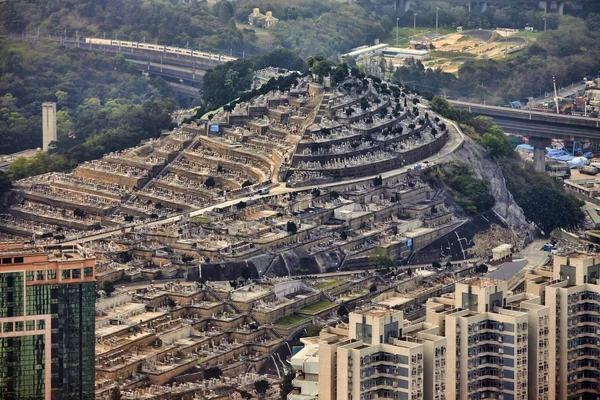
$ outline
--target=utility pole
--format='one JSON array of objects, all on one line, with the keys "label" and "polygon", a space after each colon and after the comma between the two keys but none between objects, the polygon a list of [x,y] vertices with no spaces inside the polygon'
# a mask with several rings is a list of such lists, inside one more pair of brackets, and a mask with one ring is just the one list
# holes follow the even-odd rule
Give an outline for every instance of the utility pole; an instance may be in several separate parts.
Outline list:
[{"label": "utility pole", "polygon": [[436,7],[436,37],[438,34],[439,17],[439,7]]},{"label": "utility pole", "polygon": [[399,45],[399,18],[397,18],[396,21],[396,47],[400,46]]},{"label": "utility pole", "polygon": [[507,40],[508,36],[508,31],[509,30],[505,29],[505,57],[507,57],[508,51],[508,44]]},{"label": "utility pole", "polygon": [[544,24],[544,32],[546,32],[546,18],[543,18]]},{"label": "utility pole", "polygon": [[413,32],[413,36],[416,36],[416,19],[417,13],[414,13],[414,23]]},{"label": "utility pole", "polygon": [[529,42],[529,24],[526,24],[525,31],[526,29],[526,43],[528,46]]}]

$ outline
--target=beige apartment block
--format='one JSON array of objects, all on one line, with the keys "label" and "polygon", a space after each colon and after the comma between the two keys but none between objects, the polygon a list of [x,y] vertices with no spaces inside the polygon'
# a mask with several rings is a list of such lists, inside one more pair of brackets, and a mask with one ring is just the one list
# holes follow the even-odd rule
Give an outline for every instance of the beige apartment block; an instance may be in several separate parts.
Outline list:
[{"label": "beige apartment block", "polygon": [[596,254],[572,253],[565,256],[555,256],[552,271],[538,271],[528,276],[527,289],[544,295],[545,303],[549,308],[549,366],[549,387],[550,399],[562,399],[573,400],[596,399],[600,396],[600,287],[597,283],[600,269],[600,255]]},{"label": "beige apartment block", "polygon": [[537,399],[537,394],[530,393],[531,388],[527,381],[536,374],[528,371],[528,361],[530,353],[537,359],[532,349],[533,343],[531,335],[538,331],[538,314],[543,314],[547,307],[541,306],[540,296],[515,296],[508,292],[506,282],[482,278],[478,278],[464,283],[457,283],[454,295],[431,299],[427,304],[426,322],[442,327],[442,335],[448,339],[448,348],[447,365],[455,372],[448,374],[446,385],[446,398],[467,400],[484,399]]},{"label": "beige apartment block", "polygon": [[[360,309],[350,314],[348,324],[325,328],[318,337],[305,339],[306,348],[291,359],[298,372],[294,385],[297,389],[290,395],[289,400],[332,399],[409,399],[442,400],[449,399],[472,400],[490,399],[507,400],[583,400],[600,398],[600,287],[597,283],[600,276],[600,254],[573,253],[554,256],[554,265],[534,270],[525,275],[524,288],[512,293],[505,282],[481,277],[456,283],[455,292],[427,301],[425,321],[414,323],[404,321],[402,311],[377,307]],[[302,388],[301,379],[312,381],[310,387]],[[303,357],[304,365],[296,360]]]}]

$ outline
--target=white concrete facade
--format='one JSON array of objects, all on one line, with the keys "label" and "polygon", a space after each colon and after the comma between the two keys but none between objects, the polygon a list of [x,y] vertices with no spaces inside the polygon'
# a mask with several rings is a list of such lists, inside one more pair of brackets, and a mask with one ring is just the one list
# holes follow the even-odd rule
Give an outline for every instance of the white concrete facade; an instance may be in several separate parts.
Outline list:
[{"label": "white concrete facade", "polygon": [[43,151],[47,151],[49,147],[50,143],[57,140],[56,111],[56,103],[47,102],[42,104],[42,113],[43,135]]}]

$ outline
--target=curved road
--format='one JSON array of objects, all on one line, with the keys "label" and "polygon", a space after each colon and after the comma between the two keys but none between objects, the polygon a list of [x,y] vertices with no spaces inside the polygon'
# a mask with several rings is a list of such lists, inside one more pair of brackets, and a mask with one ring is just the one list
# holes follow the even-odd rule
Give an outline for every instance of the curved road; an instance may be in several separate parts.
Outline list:
[{"label": "curved road", "polygon": [[[307,191],[317,188],[328,188],[353,183],[365,182],[373,179],[378,176],[385,178],[397,175],[414,169],[415,164],[414,164],[382,173],[348,180],[323,184],[290,188],[285,186],[285,183],[280,183],[276,186],[271,188],[270,193],[265,195],[256,195],[252,197],[247,196],[226,201],[189,212],[189,217],[199,216],[218,207],[225,207],[234,205],[242,201],[248,201],[252,199],[262,198],[294,192]],[[464,141],[464,134],[460,129],[457,124],[450,120],[442,118],[446,125],[454,129],[449,129],[449,136],[448,141],[438,154],[422,160],[417,164],[428,161],[431,165],[442,160],[459,149],[462,145]],[[183,214],[151,222],[125,226],[107,231],[97,234],[93,234],[73,240],[60,243],[66,245],[72,245],[101,239],[109,237],[123,229],[129,230],[133,227],[137,228],[143,226],[150,227],[157,226],[179,221],[183,219],[184,214]]]}]

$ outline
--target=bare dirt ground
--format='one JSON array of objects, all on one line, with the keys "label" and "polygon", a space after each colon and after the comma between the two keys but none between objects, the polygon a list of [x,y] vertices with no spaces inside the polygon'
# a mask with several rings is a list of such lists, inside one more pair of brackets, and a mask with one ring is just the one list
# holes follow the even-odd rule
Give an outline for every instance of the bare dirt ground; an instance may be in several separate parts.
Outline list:
[{"label": "bare dirt ground", "polygon": [[[433,55],[432,60],[425,64],[428,66],[435,67],[440,67],[446,72],[455,73],[464,62],[474,58],[498,58],[503,57],[506,51],[511,52],[525,45],[527,41],[521,37],[510,36],[506,40],[497,33],[491,30],[472,30],[470,31],[452,33],[441,37],[433,41],[433,43],[437,50]],[[509,35],[514,34],[509,31]]]}]

